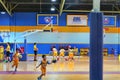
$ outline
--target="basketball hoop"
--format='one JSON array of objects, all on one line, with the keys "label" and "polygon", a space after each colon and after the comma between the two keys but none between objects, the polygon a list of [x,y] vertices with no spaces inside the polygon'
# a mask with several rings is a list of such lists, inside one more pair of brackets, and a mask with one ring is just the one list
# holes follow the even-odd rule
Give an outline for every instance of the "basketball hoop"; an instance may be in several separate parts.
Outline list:
[{"label": "basketball hoop", "polygon": [[10,31],[8,30],[1,30],[0,32],[0,36],[4,39],[5,38],[9,38],[10,36]]}]

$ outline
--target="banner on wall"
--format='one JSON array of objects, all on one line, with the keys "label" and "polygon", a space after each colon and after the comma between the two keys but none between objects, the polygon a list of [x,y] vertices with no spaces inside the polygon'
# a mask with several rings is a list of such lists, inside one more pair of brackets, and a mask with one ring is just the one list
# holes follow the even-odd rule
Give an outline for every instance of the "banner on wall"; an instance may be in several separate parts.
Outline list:
[{"label": "banner on wall", "polygon": [[37,25],[46,25],[50,23],[51,21],[53,25],[58,25],[58,15],[56,14],[37,14]]},{"label": "banner on wall", "polygon": [[67,15],[67,25],[70,26],[87,26],[88,24],[88,19],[87,15]]},{"label": "banner on wall", "polygon": [[104,21],[103,19],[104,23],[103,21],[104,25],[105,26],[116,26],[116,16],[104,16]]}]

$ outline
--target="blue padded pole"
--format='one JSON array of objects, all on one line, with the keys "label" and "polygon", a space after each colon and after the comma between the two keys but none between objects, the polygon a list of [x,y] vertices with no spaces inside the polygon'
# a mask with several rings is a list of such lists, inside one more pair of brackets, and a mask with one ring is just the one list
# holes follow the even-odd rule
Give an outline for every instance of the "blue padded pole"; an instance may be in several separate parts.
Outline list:
[{"label": "blue padded pole", "polygon": [[90,80],[103,80],[103,54],[102,56],[103,48],[103,13],[99,12],[91,12],[90,15],[90,22],[91,20],[90,27]]},{"label": "blue padded pole", "polygon": [[20,60],[25,61],[27,60],[27,39],[25,37],[24,42],[24,54],[22,56],[24,57]]},{"label": "blue padded pole", "polygon": [[24,42],[24,54],[26,54],[26,47],[27,41],[25,37]]}]

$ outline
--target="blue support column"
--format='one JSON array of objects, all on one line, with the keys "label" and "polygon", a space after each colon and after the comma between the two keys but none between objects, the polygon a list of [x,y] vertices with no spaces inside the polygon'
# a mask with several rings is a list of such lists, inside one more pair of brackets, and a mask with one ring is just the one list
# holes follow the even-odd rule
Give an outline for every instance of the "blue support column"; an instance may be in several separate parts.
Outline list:
[{"label": "blue support column", "polygon": [[28,40],[24,39],[24,54],[22,54],[22,58],[19,60],[23,61],[27,61],[27,41]]},{"label": "blue support column", "polygon": [[103,80],[103,56],[102,51],[103,53],[103,14],[99,12],[91,12],[90,15],[90,22],[91,20],[90,27],[90,80]]},{"label": "blue support column", "polygon": [[27,50],[26,52],[27,48],[26,50],[27,45],[27,41],[25,37],[24,42],[24,54],[27,54]]}]

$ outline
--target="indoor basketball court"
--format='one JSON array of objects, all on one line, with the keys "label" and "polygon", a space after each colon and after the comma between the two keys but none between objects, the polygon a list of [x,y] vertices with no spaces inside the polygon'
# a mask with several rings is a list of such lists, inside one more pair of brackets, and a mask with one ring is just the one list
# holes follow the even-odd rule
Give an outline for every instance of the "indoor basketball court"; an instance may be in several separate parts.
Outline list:
[{"label": "indoor basketball court", "polygon": [[0,80],[120,80],[120,34],[120,11],[119,13],[120,7],[120,0],[16,0],[0,0]]}]

